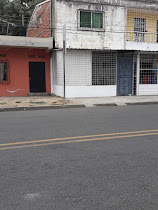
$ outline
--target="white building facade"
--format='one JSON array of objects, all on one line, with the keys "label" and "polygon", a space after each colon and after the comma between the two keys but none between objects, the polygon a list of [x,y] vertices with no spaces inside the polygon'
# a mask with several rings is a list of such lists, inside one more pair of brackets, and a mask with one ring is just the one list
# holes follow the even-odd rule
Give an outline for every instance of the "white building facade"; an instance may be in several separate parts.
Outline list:
[{"label": "white building facade", "polygon": [[[54,0],[52,7],[52,23],[54,43],[54,49],[52,53],[51,75],[52,87],[52,93],[59,96],[64,96],[64,85],[65,87],[65,94],[66,98],[77,97],[98,97],[128,95],[158,95],[158,10],[157,1],[152,1],[104,0],[82,0],[78,1],[74,0]],[[63,62],[63,27],[66,23],[66,49],[65,62]],[[65,70],[65,78],[64,75],[64,68]]]}]

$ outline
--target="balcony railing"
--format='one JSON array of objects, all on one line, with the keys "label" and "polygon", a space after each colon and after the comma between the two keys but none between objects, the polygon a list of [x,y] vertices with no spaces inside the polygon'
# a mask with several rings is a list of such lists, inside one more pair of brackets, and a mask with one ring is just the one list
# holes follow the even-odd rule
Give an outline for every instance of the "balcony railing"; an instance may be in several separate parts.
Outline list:
[{"label": "balcony railing", "polygon": [[126,34],[126,41],[139,42],[154,43],[158,43],[158,35],[157,33],[145,32],[139,32],[131,31],[127,31]]}]

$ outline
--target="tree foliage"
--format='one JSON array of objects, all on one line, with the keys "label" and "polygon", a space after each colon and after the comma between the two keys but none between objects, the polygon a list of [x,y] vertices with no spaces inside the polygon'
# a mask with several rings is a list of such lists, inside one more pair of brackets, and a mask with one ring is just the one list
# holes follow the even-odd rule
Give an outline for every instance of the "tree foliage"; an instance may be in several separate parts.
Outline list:
[{"label": "tree foliage", "polygon": [[0,34],[17,35],[23,36],[26,35],[27,24],[36,4],[37,4],[43,1],[41,0],[0,0]]}]

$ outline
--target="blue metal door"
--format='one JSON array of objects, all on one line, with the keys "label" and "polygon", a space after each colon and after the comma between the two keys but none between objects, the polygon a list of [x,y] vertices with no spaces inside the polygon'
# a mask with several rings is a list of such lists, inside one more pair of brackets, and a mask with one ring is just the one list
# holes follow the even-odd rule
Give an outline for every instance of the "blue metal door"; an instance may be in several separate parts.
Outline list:
[{"label": "blue metal door", "polygon": [[134,70],[133,61],[133,56],[132,58],[124,57],[118,57],[117,72],[117,95],[120,96],[125,96],[132,95],[133,83],[133,68]]}]

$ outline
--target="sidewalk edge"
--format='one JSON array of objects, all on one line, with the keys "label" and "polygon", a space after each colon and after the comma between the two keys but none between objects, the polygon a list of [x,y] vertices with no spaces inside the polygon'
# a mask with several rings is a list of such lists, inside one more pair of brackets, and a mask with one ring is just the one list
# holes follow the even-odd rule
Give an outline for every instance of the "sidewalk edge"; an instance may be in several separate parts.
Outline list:
[{"label": "sidewalk edge", "polygon": [[140,102],[128,103],[125,104],[129,105],[153,105],[151,104],[155,105],[153,104],[158,104],[158,101],[152,101],[154,102],[151,101],[149,102]]},{"label": "sidewalk edge", "polygon": [[38,110],[36,111],[41,110],[45,110],[58,109],[62,109],[77,108],[85,108],[86,106],[82,104],[80,105],[71,105],[55,106],[40,106],[36,107],[38,106],[34,107],[16,107],[4,108],[0,108],[0,112],[4,112],[15,111],[29,111]]}]

